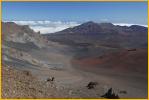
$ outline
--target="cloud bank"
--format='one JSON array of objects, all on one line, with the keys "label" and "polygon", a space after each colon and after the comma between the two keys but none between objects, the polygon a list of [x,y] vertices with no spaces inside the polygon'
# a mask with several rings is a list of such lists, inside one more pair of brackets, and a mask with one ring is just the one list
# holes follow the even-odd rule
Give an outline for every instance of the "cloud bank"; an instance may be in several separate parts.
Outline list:
[{"label": "cloud bank", "polygon": [[128,26],[137,25],[141,26],[148,27],[148,25],[139,24],[135,24],[123,23],[112,23],[115,25],[124,26]]},{"label": "cloud bank", "polygon": [[69,22],[55,21],[11,21],[14,22],[17,24],[22,25],[29,25],[30,27],[31,28],[36,32],[40,31],[41,34],[52,33],[57,32],[63,30],[67,28],[73,27],[79,25],[79,23],[75,22]]},{"label": "cloud bank", "polygon": [[[60,31],[65,29],[68,28],[80,25],[82,23],[75,22],[71,22],[73,21],[69,22],[55,21],[50,21],[47,20],[43,21],[11,21],[14,22],[17,24],[22,25],[29,25],[31,29],[32,29],[36,32],[40,31],[41,34],[52,33]],[[146,27],[148,27],[147,25],[135,24],[121,23],[113,23],[114,25],[125,26],[138,25]]]}]

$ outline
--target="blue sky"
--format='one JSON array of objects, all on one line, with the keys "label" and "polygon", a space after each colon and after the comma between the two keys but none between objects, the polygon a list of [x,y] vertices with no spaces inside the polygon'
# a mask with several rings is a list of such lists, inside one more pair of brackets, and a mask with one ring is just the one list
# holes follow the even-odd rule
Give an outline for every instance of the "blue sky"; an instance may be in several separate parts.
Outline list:
[{"label": "blue sky", "polygon": [[74,21],[83,22],[91,20],[94,21],[98,22],[102,22],[107,21],[105,22],[120,23],[126,23],[143,24],[147,24],[147,2],[3,2],[2,5],[2,19],[5,20],[43,20],[62,21]]}]

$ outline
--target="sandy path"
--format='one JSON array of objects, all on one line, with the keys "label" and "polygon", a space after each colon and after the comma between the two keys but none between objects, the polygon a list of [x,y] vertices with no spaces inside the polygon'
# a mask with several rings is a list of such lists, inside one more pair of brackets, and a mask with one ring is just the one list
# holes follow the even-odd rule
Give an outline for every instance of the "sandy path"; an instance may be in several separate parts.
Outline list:
[{"label": "sandy path", "polygon": [[[114,72],[107,72],[101,69],[101,72],[98,68],[98,70],[94,69],[93,71],[87,71],[83,69],[77,68],[79,66],[73,66],[71,62],[72,58],[65,55],[57,55],[56,60],[55,58],[51,58],[52,55],[50,54],[46,54],[48,59],[47,61],[53,59],[52,63],[53,62],[59,63],[60,60],[63,63],[64,69],[60,70],[52,70],[46,67],[41,67],[41,68],[37,70],[33,70],[34,75],[38,77],[41,80],[45,80],[50,77],[55,77],[55,82],[58,88],[62,88],[61,87],[65,88],[66,92],[68,92],[68,95],[70,90],[76,92],[75,95],[71,96],[72,97],[83,97],[85,98],[90,97],[95,98],[99,97],[104,93],[110,88],[112,87],[118,94],[119,90],[125,90],[129,93],[125,94],[119,94],[121,98],[138,98],[147,97],[147,84],[146,79],[144,79],[136,77],[125,76],[120,74],[115,75],[109,74]],[[87,90],[85,86],[91,81],[95,81],[99,83],[99,85],[95,91],[93,91]],[[44,58],[43,60],[45,60]],[[78,92],[79,91],[81,92]]]},{"label": "sandy path", "polygon": [[104,90],[106,90],[111,87],[115,89],[115,90],[117,94],[120,90],[124,90],[127,91],[127,94],[119,94],[121,98],[144,98],[146,97],[147,99],[147,77],[144,77],[144,75],[136,74],[138,73],[133,74],[127,73],[129,74],[125,73],[121,73],[115,72],[113,75],[113,72],[96,69],[94,71],[90,71],[76,68],[76,70],[81,71],[82,76],[87,77],[87,79],[92,80],[94,80],[98,82],[103,85],[104,89],[105,88]]}]

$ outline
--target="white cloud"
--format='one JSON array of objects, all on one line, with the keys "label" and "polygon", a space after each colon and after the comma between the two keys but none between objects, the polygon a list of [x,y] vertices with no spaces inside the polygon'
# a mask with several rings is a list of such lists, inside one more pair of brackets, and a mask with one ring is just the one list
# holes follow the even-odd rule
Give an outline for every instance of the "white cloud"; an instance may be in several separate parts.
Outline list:
[{"label": "white cloud", "polygon": [[134,24],[122,23],[113,23],[114,25],[125,26],[137,25],[141,26],[148,27],[148,25],[138,24]]},{"label": "white cloud", "polygon": [[79,23],[75,22],[69,22],[55,21],[50,21],[47,20],[43,21],[11,21],[14,22],[17,24],[22,25],[29,25],[30,27],[31,28],[36,32],[40,31],[42,34],[48,33],[52,33],[60,31],[70,27],[73,27],[79,25]]},{"label": "white cloud", "polygon": [[51,26],[47,27],[49,26],[31,26],[32,29],[36,32],[40,31],[40,32],[44,34],[47,33],[52,33],[60,31],[69,27],[70,26],[53,26],[55,27]]}]

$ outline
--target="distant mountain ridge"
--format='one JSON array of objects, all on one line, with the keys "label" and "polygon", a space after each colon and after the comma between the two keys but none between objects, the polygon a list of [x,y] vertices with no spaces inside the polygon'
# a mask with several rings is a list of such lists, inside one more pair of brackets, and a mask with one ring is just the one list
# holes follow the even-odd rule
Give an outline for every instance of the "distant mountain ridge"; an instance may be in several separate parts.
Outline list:
[{"label": "distant mountain ridge", "polygon": [[51,34],[47,34],[43,36],[47,37],[50,40],[57,42],[63,43],[65,44],[69,44],[71,45],[77,43],[89,43],[94,44],[111,45],[115,47],[129,48],[130,47],[147,47],[147,32],[148,28],[147,27],[139,26],[140,25],[124,26],[114,25],[111,23],[97,23],[90,21],[85,23],[84,23],[78,26],[76,26],[72,28],[68,28],[64,30]]},{"label": "distant mountain ridge", "polygon": [[110,33],[114,31],[115,32],[121,33],[121,32],[125,33],[137,31],[141,31],[146,32],[147,30],[147,28],[143,26],[136,25],[128,26],[123,26],[115,25],[111,23],[96,23],[92,21],[91,21],[84,23],[78,26],[76,26],[72,28],[69,28],[55,33],[61,33],[59,34],[66,33],[71,33],[69,34],[73,33],[88,34],[94,33],[98,34],[107,33],[109,32]]}]

